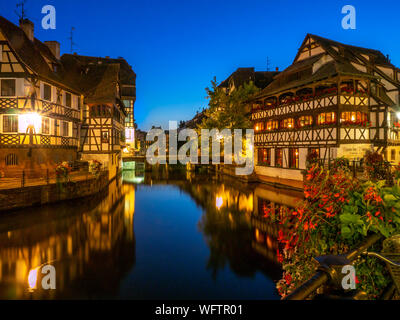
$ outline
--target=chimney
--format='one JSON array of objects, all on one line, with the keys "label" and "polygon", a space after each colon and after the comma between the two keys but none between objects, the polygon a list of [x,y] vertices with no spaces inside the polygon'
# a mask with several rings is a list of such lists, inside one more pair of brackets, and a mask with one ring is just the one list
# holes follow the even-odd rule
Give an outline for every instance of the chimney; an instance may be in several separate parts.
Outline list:
[{"label": "chimney", "polygon": [[56,58],[58,61],[60,58],[60,43],[56,41],[47,41],[43,42],[45,43],[52,53]]},{"label": "chimney", "polygon": [[276,72],[279,72],[279,67],[276,67]]},{"label": "chimney", "polygon": [[20,22],[20,27],[24,32],[28,38],[32,41],[34,40],[34,23],[27,19],[21,19]]}]

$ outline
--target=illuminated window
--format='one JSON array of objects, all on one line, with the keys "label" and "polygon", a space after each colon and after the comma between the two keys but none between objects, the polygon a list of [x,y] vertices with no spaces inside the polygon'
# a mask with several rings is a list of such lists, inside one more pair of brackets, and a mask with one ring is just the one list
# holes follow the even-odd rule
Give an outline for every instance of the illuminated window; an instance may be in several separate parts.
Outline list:
[{"label": "illuminated window", "polygon": [[292,129],[294,128],[294,124],[295,124],[294,118],[289,118],[282,120],[281,125],[282,128],[287,129]]},{"label": "illuminated window", "polygon": [[282,167],[283,165],[283,154],[282,149],[278,148],[275,151],[275,166],[278,167]]},{"label": "illuminated window", "polygon": [[342,112],[341,115],[341,123],[348,124],[361,124],[366,122],[367,120],[367,115],[366,113],[357,111],[358,112],[352,111],[354,112]]},{"label": "illuminated window", "polygon": [[42,134],[50,134],[50,119],[48,118],[43,117],[42,120]]},{"label": "illuminated window", "polygon": [[313,122],[313,117],[311,116],[303,116],[298,119],[298,123],[299,127],[302,127],[311,126]]},{"label": "illuminated window", "polygon": [[1,96],[16,96],[16,80],[14,79],[2,79],[1,82]]},{"label": "illuminated window", "polygon": [[43,99],[49,101],[53,100],[52,99],[52,95],[51,86],[47,84],[44,84],[43,87]]},{"label": "illuminated window", "polygon": [[297,148],[290,148],[289,151],[289,167],[292,168],[299,168],[299,149]]},{"label": "illuminated window", "polygon": [[3,133],[17,133],[18,131],[18,116],[16,115],[3,115]]},{"label": "illuminated window", "polygon": [[330,112],[328,113],[322,113],[318,115],[318,119],[317,123],[320,125],[327,124],[334,124],[336,121],[336,116],[335,112]]},{"label": "illuminated window", "polygon": [[258,163],[264,165],[270,166],[271,164],[271,149],[258,149]]},{"label": "illuminated window", "polygon": [[277,130],[279,127],[279,122],[276,120],[270,120],[266,122],[266,130],[270,131],[275,130]]},{"label": "illuminated window", "polygon": [[108,143],[109,141],[109,132],[107,131],[102,131],[101,135],[101,139],[102,143]]},{"label": "illuminated window", "polygon": [[264,129],[264,123],[262,122],[258,123],[256,123],[254,127],[254,129],[256,132],[263,131]]},{"label": "illuminated window", "polygon": [[310,154],[315,153],[318,157],[319,159],[320,155],[320,149],[318,148],[309,148],[308,150],[308,154]]}]

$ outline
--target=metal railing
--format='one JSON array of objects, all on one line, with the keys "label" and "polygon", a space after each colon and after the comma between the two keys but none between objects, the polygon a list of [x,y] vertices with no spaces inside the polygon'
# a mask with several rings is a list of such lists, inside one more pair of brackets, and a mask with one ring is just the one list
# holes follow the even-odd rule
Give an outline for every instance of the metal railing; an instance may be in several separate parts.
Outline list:
[{"label": "metal railing", "polygon": [[316,259],[320,264],[316,272],[313,276],[294,291],[282,300],[302,300],[306,299],[320,288],[326,284],[331,283],[338,283],[337,279],[338,275],[333,267],[335,263],[342,265],[349,264],[353,263],[356,259],[360,257],[367,249],[380,240],[383,236],[375,234],[368,238],[361,246],[345,255],[339,256],[331,256],[319,257],[322,259]]}]

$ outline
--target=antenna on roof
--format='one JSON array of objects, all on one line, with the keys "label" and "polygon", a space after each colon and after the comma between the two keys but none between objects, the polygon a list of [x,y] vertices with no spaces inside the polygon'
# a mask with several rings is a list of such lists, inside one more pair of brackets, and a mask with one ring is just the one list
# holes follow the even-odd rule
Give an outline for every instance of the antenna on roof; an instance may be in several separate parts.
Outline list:
[{"label": "antenna on roof", "polygon": [[73,49],[74,45],[75,45],[77,44],[73,42],[73,31],[76,29],[73,27],[71,27],[70,35],[71,36],[66,39],[70,40],[70,51],[71,55],[73,53]]},{"label": "antenna on roof", "polygon": [[[16,6],[17,10],[15,10],[16,15],[20,18],[20,21],[25,19],[26,17],[25,5],[27,0],[22,0],[22,1],[16,4]],[[21,12],[19,14],[18,10],[17,12],[18,8],[21,8]]]},{"label": "antenna on roof", "polygon": [[267,70],[265,71],[269,71],[270,69],[270,60],[268,56],[267,59]]}]

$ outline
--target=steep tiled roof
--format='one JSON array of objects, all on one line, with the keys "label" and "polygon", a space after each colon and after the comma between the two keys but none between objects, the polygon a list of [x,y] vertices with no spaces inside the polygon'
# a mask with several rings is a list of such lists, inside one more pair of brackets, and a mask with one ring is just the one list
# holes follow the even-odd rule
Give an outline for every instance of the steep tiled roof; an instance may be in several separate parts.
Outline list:
[{"label": "steep tiled roof", "polygon": [[131,66],[127,62],[124,58],[116,58],[118,59],[110,58],[96,57],[77,55],[64,54],[61,58],[62,61],[64,57],[68,59],[72,57],[82,65],[89,65],[112,64],[120,64],[120,78],[121,84],[131,85],[135,85],[136,75]]},{"label": "steep tiled roof", "polygon": [[[356,68],[352,63],[365,64],[365,56],[371,57],[374,64],[390,67],[394,67],[390,62],[380,51],[376,50],[357,47],[349,45],[345,45],[338,42],[313,35],[308,35],[303,43],[310,37],[320,45],[326,51],[305,59],[297,60],[300,54],[300,50],[295,59],[295,62],[279,74],[275,76],[274,80],[264,89],[253,97],[255,99],[305,85],[331,77],[342,75],[357,76],[367,78],[378,78],[371,73],[362,71]],[[326,55],[327,53],[332,59],[321,66],[319,69],[315,70],[314,65],[322,58]]]},{"label": "steep tiled roof", "polygon": [[[76,91],[77,89],[74,84],[67,81],[62,77],[63,72],[65,72],[62,65],[57,60],[47,46],[37,39],[30,41],[21,28],[20,28],[0,15],[0,29],[19,59],[23,64],[27,68],[40,77],[51,82],[54,82],[63,87]],[[54,72],[47,63],[44,57],[53,63],[57,64],[57,72]]]}]

